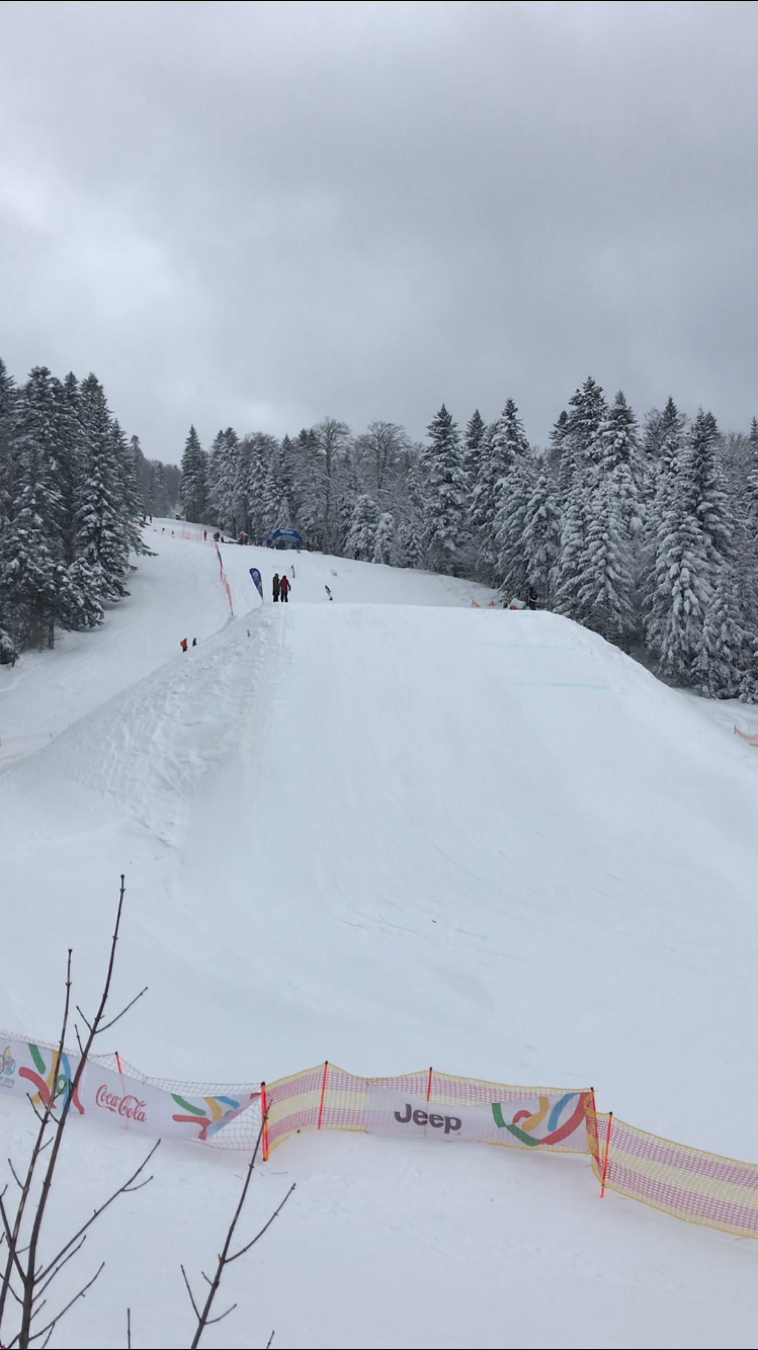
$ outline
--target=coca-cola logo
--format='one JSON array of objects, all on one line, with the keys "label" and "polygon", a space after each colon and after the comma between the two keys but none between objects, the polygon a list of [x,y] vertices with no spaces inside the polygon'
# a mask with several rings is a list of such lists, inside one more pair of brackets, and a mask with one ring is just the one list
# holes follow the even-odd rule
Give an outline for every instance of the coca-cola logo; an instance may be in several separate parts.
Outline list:
[{"label": "coca-cola logo", "polygon": [[146,1122],[146,1102],[133,1095],[126,1095],[120,1096],[109,1091],[107,1085],[103,1084],[98,1088],[95,1098],[96,1105],[127,1119],[142,1123]]}]

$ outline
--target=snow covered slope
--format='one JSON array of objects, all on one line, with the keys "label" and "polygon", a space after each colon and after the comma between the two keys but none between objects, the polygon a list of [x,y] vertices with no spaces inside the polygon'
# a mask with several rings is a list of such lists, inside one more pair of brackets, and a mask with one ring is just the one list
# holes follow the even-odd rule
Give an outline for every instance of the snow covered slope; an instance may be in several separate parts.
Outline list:
[{"label": "snow covered slope", "polygon": [[[519,1083],[595,1084],[599,1104],[643,1127],[713,1150],[758,1160],[751,1124],[758,1102],[751,1076],[758,930],[752,887],[758,756],[599,638],[556,616],[470,608],[489,594],[467,583],[308,555],[222,548],[238,618],[231,620],[211,547],[151,533],[160,557],[142,562],[131,597],[95,636],[66,638],[57,651],[0,674],[0,722],[39,732],[43,710],[59,734],[39,752],[0,767],[0,827],[5,965],[0,982],[0,1025],[49,1037],[56,1031],[64,950],[73,944],[79,963],[78,1002],[95,993],[120,871],[127,872],[129,902],[116,996],[151,987],[119,1032],[118,1048],[147,1072],[197,1079],[268,1080],[326,1058],[358,1073],[379,1074],[425,1067]],[[434,1146],[338,1135],[295,1138],[276,1152],[256,1191],[256,1205],[275,1203],[288,1176],[300,1189],[237,1281],[241,1308],[207,1344],[264,1344],[272,1324],[281,1346],[754,1345],[756,1246],[686,1226],[610,1194],[600,1205],[586,1162],[464,1147],[443,1155]],[[143,1308],[143,1345],[187,1343],[177,1262],[210,1259],[241,1161],[165,1146],[152,1193],[130,1200],[102,1236],[117,1270],[70,1324],[63,1345],[118,1345],[124,1337],[113,1307]],[[128,1167],[129,1144],[82,1124],[70,1143],[72,1163],[88,1150],[104,1173]],[[268,605],[270,572],[295,566],[291,605]],[[72,1172],[72,1202],[87,1208],[100,1178]],[[0,1122],[11,1139],[25,1137],[26,1124],[0,1100]],[[262,607],[246,572],[254,564],[265,574],[267,603]],[[198,646],[181,656],[178,638],[198,635]]]}]

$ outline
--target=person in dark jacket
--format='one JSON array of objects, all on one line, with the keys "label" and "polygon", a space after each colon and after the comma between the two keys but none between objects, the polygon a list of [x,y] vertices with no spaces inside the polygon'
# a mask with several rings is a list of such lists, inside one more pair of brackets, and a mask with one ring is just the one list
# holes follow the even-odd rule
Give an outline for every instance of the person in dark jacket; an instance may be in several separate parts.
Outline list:
[{"label": "person in dark jacket", "polygon": [[530,586],[528,591],[527,602],[528,608],[531,610],[537,610],[538,596],[533,586]]},{"label": "person in dark jacket", "polygon": [[280,589],[281,599],[283,603],[288,603],[288,596],[291,586],[286,574],[281,577]]},{"label": "person in dark jacket", "polygon": [[279,574],[275,573],[273,577],[272,587],[273,593],[273,601],[274,603],[278,602],[280,593],[280,581]]}]

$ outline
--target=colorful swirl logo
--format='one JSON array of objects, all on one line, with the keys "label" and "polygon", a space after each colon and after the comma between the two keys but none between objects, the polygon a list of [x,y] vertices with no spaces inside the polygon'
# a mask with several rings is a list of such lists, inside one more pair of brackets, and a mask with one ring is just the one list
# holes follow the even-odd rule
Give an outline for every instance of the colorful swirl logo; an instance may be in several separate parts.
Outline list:
[{"label": "colorful swirl logo", "polygon": [[[492,1103],[493,1117],[498,1128],[504,1128],[521,1143],[529,1147],[555,1145],[569,1137],[585,1121],[586,1115],[585,1105],[590,1093],[565,1093],[551,1107],[549,1096],[539,1096],[539,1109],[533,1113],[523,1109],[516,1112],[510,1122],[504,1118],[502,1103]],[[546,1120],[546,1131],[541,1135],[537,1133]],[[570,1114],[566,1114],[573,1102],[577,1103]]]},{"label": "colorful swirl logo", "polygon": [[11,1075],[15,1072],[16,1062],[11,1053],[10,1046],[6,1046],[0,1057],[0,1075]]},{"label": "colorful swirl logo", "polygon": [[241,1102],[226,1096],[204,1097],[205,1109],[192,1104],[178,1094],[172,1094],[172,1098],[182,1110],[184,1114],[175,1114],[171,1117],[175,1122],[192,1124],[200,1128],[196,1139],[205,1143],[249,1105],[249,1101],[259,1094],[251,1093],[248,1101]]},{"label": "colorful swirl logo", "polygon": [[[50,1065],[47,1069],[43,1055],[36,1045],[28,1043],[30,1053],[37,1071],[24,1066],[19,1068],[19,1075],[33,1083],[38,1090],[32,1098],[33,1104],[42,1103],[47,1108],[62,1098],[64,1105],[71,1093],[73,1077],[68,1056],[65,1051],[60,1054],[56,1051],[52,1052]],[[73,1103],[80,1114],[84,1114],[84,1109],[80,1102],[77,1088],[73,1096]],[[60,1067],[62,1072],[57,1072]]]}]

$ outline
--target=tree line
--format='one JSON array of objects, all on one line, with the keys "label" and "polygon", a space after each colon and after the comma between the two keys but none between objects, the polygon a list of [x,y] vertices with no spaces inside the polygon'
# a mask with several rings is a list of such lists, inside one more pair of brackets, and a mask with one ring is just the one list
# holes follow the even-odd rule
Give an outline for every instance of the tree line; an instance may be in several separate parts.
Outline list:
[{"label": "tree line", "polygon": [[690,419],[671,400],[638,420],[621,392],[610,401],[591,377],[569,399],[543,451],[531,446],[512,398],[490,425],[475,411],[462,431],[444,405],[430,422],[426,443],[416,444],[397,423],[375,422],[356,436],[344,422],[330,417],[293,438],[219,431],[207,453],[191,427],[182,458],[179,500],[186,519],[215,522],[223,531],[260,540],[278,528],[297,527],[311,545],[331,554],[470,577],[497,588],[505,599],[535,590],[542,605],[579,622],[647,662],[661,677],[709,696],[755,699],[758,691],[758,425],[754,418],[748,434],[721,433],[712,414],[701,409]]},{"label": "tree line", "polygon": [[12,663],[25,647],[52,646],[56,628],[83,630],[100,625],[106,607],[128,595],[127,583],[135,555],[148,553],[138,525],[147,501],[165,513],[177,498],[179,468],[145,460],[136,437],[128,439],[109,408],[102,385],[93,373],[80,382],[72,373],[60,381],[46,367],[33,368],[25,384],[17,386],[0,359],[0,663]]},{"label": "tree line", "polygon": [[476,410],[461,430],[444,405],[433,417],[424,443],[414,442],[400,424],[376,421],[358,435],[332,416],[292,437],[220,430],[207,452],[191,427],[180,467],[144,459],[137,437],[127,439],[96,376],[55,378],[44,366],[33,369],[24,385],[16,386],[0,360],[0,662],[13,661],[24,647],[53,644],[55,628],[84,629],[99,625],[106,606],[124,598],[134,557],[148,552],[138,526],[142,514],[168,514],[179,504],[185,518],[258,541],[278,528],[297,527],[311,546],[330,554],[469,577],[495,587],[506,600],[534,588],[541,604],[587,626],[645,661],[663,678],[713,697],[758,697],[758,421],[745,433],[721,433],[710,411],[687,417],[672,400],[638,420],[621,392],[610,401],[591,377],[578,387],[555,424],[545,450],[531,446],[513,399],[489,425]]}]

